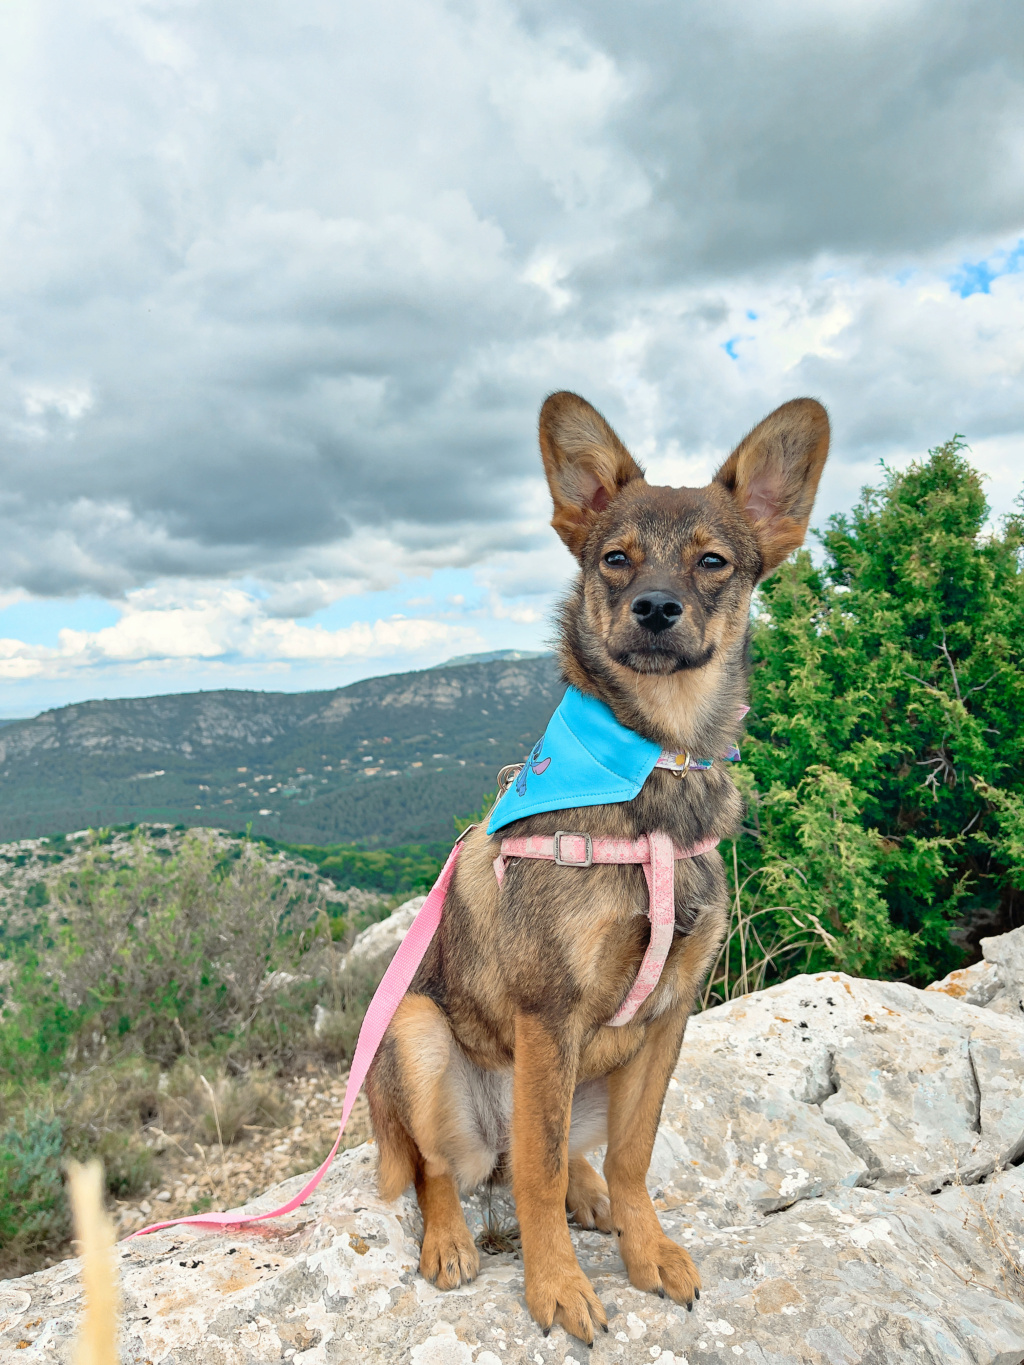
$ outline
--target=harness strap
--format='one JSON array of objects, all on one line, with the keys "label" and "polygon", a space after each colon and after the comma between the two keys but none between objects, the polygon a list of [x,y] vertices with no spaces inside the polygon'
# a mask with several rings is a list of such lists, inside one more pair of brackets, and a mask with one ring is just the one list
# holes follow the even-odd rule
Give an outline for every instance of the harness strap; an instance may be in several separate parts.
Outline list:
[{"label": "harness strap", "polygon": [[653,833],[634,840],[607,838],[594,840],[588,834],[560,831],[553,836],[530,836],[507,838],[502,841],[500,853],[493,863],[496,878],[500,886],[504,878],[506,860],[511,857],[550,860],[561,866],[584,868],[597,864],[642,865],[648,887],[651,934],[648,946],[634,982],[621,1007],[607,1023],[611,1027],[619,1027],[630,1021],[659,981],[672,941],[675,925],[674,884],[674,864],[676,860],[689,859],[712,851],[720,843],[716,837],[683,850],[665,833]]}]

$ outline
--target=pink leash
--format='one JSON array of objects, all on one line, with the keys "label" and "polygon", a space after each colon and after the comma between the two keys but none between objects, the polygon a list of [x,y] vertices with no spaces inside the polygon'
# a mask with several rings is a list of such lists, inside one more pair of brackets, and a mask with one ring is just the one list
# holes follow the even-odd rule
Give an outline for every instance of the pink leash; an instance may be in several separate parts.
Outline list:
[{"label": "pink leash", "polygon": [[[629,1021],[659,980],[674,934],[674,861],[698,856],[715,848],[719,841],[713,838],[688,850],[680,850],[666,833],[657,833],[635,840],[591,839],[589,835],[561,832],[554,836],[505,839],[494,865],[499,885],[503,879],[506,857],[551,859],[563,866],[587,867],[596,864],[642,864],[649,890],[651,938],[630,993],[608,1025],[618,1027]],[[382,979],[362,1023],[346,1087],[338,1136],[327,1158],[302,1189],[285,1204],[269,1212],[249,1215],[227,1212],[201,1213],[155,1223],[130,1234],[126,1240],[174,1226],[239,1226],[287,1215],[301,1205],[323,1180],[338,1150],[352,1107],[392,1019],[406,993],[440,923],[444,901],[462,845],[461,837],[453,848],[435,884],[412,923]]]},{"label": "pink leash", "polygon": [[249,1215],[227,1212],[211,1212],[191,1215],[156,1223],[130,1234],[126,1240],[177,1225],[200,1226],[239,1226],[286,1215],[301,1205],[320,1183],[338,1151],[343,1133],[356,1098],[389,1024],[404,997],[440,922],[444,901],[462,844],[460,839],[453,848],[438,879],[415,918],[387,969],[369,1006],[361,1027],[347,1083],[338,1137],[326,1159],[298,1194],[283,1205],[269,1212]]}]

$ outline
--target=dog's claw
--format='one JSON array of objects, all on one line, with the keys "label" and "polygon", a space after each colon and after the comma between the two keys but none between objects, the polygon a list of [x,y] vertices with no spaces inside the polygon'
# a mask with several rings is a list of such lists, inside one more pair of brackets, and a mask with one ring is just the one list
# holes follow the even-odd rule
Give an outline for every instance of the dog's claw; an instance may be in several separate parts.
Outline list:
[{"label": "dog's claw", "polygon": [[694,1293],[694,1298],[699,1301],[700,1298],[700,1288],[695,1288]]},{"label": "dog's claw", "polygon": [[543,1333],[542,1333],[545,1338],[550,1335],[550,1327],[548,1327],[543,1329]]},{"label": "dog's claw", "polygon": [[660,1297],[663,1299],[666,1297],[665,1291],[663,1287],[659,1286],[657,1291]]},{"label": "dog's claw", "polygon": [[693,1301],[691,1300],[687,1302],[686,1307],[688,1312],[692,1313],[693,1309]]}]

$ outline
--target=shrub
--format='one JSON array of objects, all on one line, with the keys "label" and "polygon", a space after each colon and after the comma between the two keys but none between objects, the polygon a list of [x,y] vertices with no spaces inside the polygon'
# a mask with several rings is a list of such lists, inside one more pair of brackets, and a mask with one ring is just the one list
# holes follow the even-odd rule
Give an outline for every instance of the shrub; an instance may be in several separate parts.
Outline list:
[{"label": "shrub", "polygon": [[224,1037],[244,1036],[260,1009],[267,975],[273,966],[293,965],[308,948],[319,907],[316,890],[276,874],[255,845],[244,845],[239,857],[224,860],[213,842],[191,834],[174,857],[158,857],[140,833],[129,857],[117,862],[97,846],[83,869],[57,882],[52,901],[62,921],[54,951],[48,954],[45,979],[36,974],[31,991],[13,992],[20,1007],[10,1024],[23,1035],[37,1015],[41,1020],[26,1047],[39,1035],[38,1056],[67,1053],[69,1036],[76,1032],[79,1056],[133,1050],[168,1064],[180,1053]]},{"label": "shrub", "polygon": [[[925,983],[962,961],[963,915],[1006,928],[1022,921],[1024,879],[1024,514],[1010,516],[996,534],[983,533],[987,510],[979,476],[966,461],[956,437],[901,473],[887,471],[882,488],[866,489],[850,516],[833,516],[821,536],[823,563],[801,550],[761,587],[753,635],[752,707],[744,753],[749,820],[736,857],[734,889],[743,895],[735,920],[759,929],[750,949],[755,961],[782,956],[766,973],[831,966]],[[713,995],[731,994],[740,972],[733,952],[730,979],[720,978]]]},{"label": "shrub", "polygon": [[67,1238],[70,1222],[61,1179],[61,1158],[63,1150],[63,1128],[60,1120],[51,1114],[29,1109],[16,1120],[9,1121],[0,1135],[0,1247],[5,1270],[17,1272],[24,1264],[31,1265],[38,1252],[58,1246]]}]

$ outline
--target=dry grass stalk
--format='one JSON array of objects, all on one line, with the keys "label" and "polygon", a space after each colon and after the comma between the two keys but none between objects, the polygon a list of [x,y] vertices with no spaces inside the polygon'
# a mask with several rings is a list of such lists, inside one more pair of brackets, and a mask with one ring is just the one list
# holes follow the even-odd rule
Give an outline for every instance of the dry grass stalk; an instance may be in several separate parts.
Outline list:
[{"label": "dry grass stalk", "polygon": [[[757,892],[749,909],[744,907],[744,897],[751,882],[767,874],[767,868],[756,869],[741,880],[738,858],[738,845],[735,839],[732,843],[733,881],[734,893],[728,930],[714,965],[708,977],[701,1003],[702,1009],[763,989],[770,970],[781,978],[789,974],[788,963],[820,942],[834,950],[838,942],[813,913],[804,911],[802,920],[792,906],[772,906],[757,908]],[[775,932],[766,942],[759,921],[769,915],[769,924],[777,925],[779,913],[786,913],[796,928],[790,933]]]},{"label": "dry grass stalk", "polygon": [[496,1255],[506,1253],[517,1255],[521,1254],[521,1236],[518,1224],[513,1217],[503,1215],[493,1207],[493,1184],[489,1181],[486,1187],[486,1204],[483,1214],[483,1229],[476,1238],[476,1245],[488,1255]]},{"label": "dry grass stalk", "polygon": [[73,1354],[74,1365],[119,1365],[117,1341],[120,1299],[113,1227],[103,1207],[103,1174],[101,1164],[94,1160],[85,1165],[69,1162],[68,1173],[75,1232],[82,1263],[81,1273],[85,1294],[84,1312]]}]

